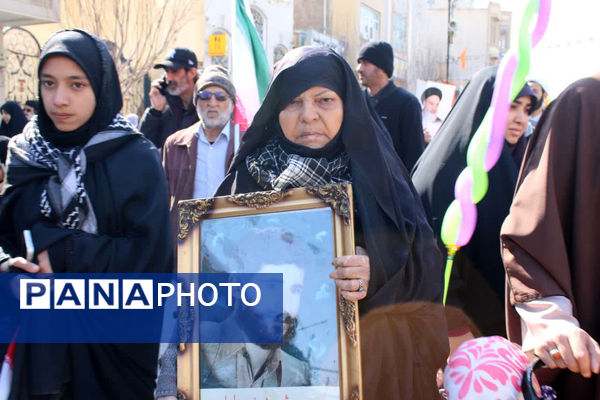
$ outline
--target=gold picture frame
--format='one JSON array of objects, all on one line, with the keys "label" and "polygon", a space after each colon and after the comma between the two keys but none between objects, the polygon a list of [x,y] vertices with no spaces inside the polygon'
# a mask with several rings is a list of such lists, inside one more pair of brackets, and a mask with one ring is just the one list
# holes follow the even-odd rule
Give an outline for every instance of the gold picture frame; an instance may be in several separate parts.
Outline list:
[{"label": "gold picture frame", "polygon": [[[287,191],[268,191],[204,199],[186,200],[179,203],[178,273],[201,273],[203,259],[202,248],[213,242],[208,239],[217,227],[235,226],[231,233],[238,236],[249,226],[245,221],[250,221],[255,224],[286,224],[285,229],[299,229],[297,235],[323,239],[322,249],[314,250],[322,256],[332,253],[333,257],[355,254],[353,225],[352,188],[350,184],[334,184],[315,189],[298,188]],[[305,307],[312,310],[309,314],[315,314],[314,309],[330,309],[328,316],[318,323],[330,324],[329,330],[321,326],[313,329],[312,336],[307,340],[312,324],[298,325],[298,330],[306,330],[293,340],[304,340],[296,347],[301,354],[310,354],[310,358],[302,358],[310,367],[310,385],[303,386],[248,388],[244,387],[214,388],[201,388],[201,343],[179,344],[177,359],[177,384],[179,396],[186,399],[235,399],[254,398],[285,399],[287,394],[292,393],[286,398],[362,400],[360,340],[357,302],[349,302],[341,297],[329,275],[331,271],[331,259],[318,273],[302,275],[311,278],[306,288],[319,286],[319,293],[330,291],[329,307],[316,307],[312,302],[323,299],[322,295],[307,294]],[[318,341],[325,331],[331,332],[329,339],[332,343],[337,335],[337,361],[334,349]],[[316,236],[312,230],[318,230],[319,223],[331,228],[331,239],[327,229],[322,229]],[[312,360],[318,360],[318,365],[335,366],[329,369],[313,366]],[[323,347],[327,355],[317,359],[317,354],[323,354]],[[304,311],[301,297],[299,315]],[[205,247],[205,254],[211,249]],[[332,378],[337,374],[337,380]]]}]

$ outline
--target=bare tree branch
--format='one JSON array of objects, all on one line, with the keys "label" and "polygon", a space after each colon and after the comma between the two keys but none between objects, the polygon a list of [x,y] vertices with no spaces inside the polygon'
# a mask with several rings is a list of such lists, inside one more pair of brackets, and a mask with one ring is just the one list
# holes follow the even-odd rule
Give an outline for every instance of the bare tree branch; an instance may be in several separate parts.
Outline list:
[{"label": "bare tree branch", "polygon": [[422,80],[441,81],[445,79],[445,55],[440,54],[433,50],[431,46],[423,46],[415,55],[415,60],[414,62],[415,68],[418,72],[417,78]]},{"label": "bare tree branch", "polygon": [[143,84],[144,77],[161,56],[171,47],[182,28],[189,20],[189,11],[193,0],[78,0],[62,1],[63,7],[62,13],[65,17],[65,26],[70,27],[77,27],[95,34],[106,42],[113,58],[120,78],[121,88],[125,102],[123,113],[135,112],[140,114],[142,110]]}]

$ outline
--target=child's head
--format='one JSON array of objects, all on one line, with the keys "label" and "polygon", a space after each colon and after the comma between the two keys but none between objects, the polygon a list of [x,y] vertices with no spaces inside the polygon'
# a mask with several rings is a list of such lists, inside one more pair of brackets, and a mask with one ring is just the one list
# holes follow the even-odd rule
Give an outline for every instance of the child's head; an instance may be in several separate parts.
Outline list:
[{"label": "child's head", "polygon": [[499,336],[475,338],[464,343],[452,354],[444,373],[444,385],[451,400],[480,400],[499,399],[513,400],[523,399],[521,385],[522,379],[529,363],[527,356],[522,352],[518,346]]}]

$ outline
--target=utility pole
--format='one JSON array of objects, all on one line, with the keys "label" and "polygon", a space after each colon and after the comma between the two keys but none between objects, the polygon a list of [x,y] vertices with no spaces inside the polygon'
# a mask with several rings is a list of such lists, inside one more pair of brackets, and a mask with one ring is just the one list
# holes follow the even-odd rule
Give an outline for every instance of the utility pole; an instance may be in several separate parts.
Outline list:
[{"label": "utility pole", "polygon": [[455,23],[452,21],[453,11],[453,0],[448,0],[448,13],[447,18],[448,16],[447,37],[447,45],[446,68],[446,83],[449,83],[449,74],[450,52],[450,45],[453,40],[454,30]]},{"label": "utility pole", "polygon": [[327,0],[323,0],[323,34],[326,35],[327,35]]}]

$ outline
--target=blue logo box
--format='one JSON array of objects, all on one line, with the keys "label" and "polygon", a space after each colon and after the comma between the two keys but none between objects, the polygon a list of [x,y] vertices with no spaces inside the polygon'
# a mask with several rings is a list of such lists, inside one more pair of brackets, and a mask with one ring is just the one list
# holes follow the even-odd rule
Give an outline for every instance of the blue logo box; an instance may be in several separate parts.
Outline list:
[{"label": "blue logo box", "polygon": [[35,343],[174,343],[281,343],[283,326],[283,295],[282,274],[262,273],[231,274],[215,273],[211,274],[0,274],[0,342]]}]

